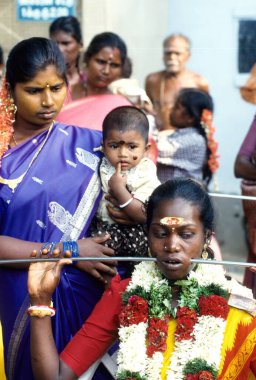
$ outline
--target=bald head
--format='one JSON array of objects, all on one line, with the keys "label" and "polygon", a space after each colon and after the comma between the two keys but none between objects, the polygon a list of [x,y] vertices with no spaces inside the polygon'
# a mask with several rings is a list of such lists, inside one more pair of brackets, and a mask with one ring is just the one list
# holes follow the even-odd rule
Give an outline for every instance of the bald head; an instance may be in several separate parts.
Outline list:
[{"label": "bald head", "polygon": [[181,34],[177,33],[179,34],[173,34],[166,37],[163,42],[163,48],[165,49],[169,44],[171,42],[176,39],[181,40],[183,41],[184,45],[186,45],[188,51],[190,51],[191,46],[191,42],[188,37],[184,36],[186,35]]},{"label": "bald head", "polygon": [[174,34],[169,36],[165,39],[163,43],[164,53],[164,60],[166,71],[170,73],[175,75],[179,73],[184,69],[187,62],[190,56],[190,47],[191,45],[189,39],[185,36],[181,34]]}]

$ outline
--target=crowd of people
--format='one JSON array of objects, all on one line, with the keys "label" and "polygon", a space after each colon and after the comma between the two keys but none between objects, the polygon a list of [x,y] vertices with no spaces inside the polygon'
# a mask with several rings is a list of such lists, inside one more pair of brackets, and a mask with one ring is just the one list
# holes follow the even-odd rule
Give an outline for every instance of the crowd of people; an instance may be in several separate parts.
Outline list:
[{"label": "crowd of people", "polygon": [[[185,67],[190,56],[190,40],[182,34],[168,35],[163,44],[164,70],[146,76],[145,90],[131,77],[132,65],[125,42],[117,33],[104,32],[95,36],[82,53],[84,47],[80,24],[74,16],[57,18],[49,27],[49,38],[33,37],[17,43],[8,54],[2,77],[0,99],[0,260],[12,260],[9,265],[0,266],[0,316],[3,340],[4,364],[0,365],[5,372],[7,380],[28,380],[77,379],[108,351],[110,355],[117,352],[117,371],[115,377],[120,380],[179,380],[243,380],[256,378],[256,311],[253,297],[256,293],[255,273],[249,270],[245,278],[246,288],[227,276],[221,266],[208,264],[194,264],[193,260],[201,257],[205,260],[222,259],[214,230],[214,210],[207,190],[218,167],[218,145],[214,138],[213,114],[214,106],[207,79]],[[235,174],[243,179],[241,188],[245,194],[256,195],[255,121],[236,159]],[[247,219],[251,262],[256,254],[254,207],[245,200],[244,206]],[[93,375],[94,380],[111,380],[114,376],[100,363]],[[123,257],[136,257],[141,263],[118,260]],[[34,263],[18,263],[16,259],[31,259]],[[50,262],[49,258],[57,258],[58,262]],[[77,260],[92,257],[97,260]],[[157,148],[152,155],[152,146]]]}]

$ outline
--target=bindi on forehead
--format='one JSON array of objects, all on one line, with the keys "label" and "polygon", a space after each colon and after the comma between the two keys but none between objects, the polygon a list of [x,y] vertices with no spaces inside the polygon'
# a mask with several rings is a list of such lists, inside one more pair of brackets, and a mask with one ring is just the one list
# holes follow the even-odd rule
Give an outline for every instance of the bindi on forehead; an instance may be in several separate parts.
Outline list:
[{"label": "bindi on forehead", "polygon": [[113,59],[113,54],[109,54],[109,58],[108,56],[107,61],[109,64],[112,63]]},{"label": "bindi on forehead", "polygon": [[160,219],[160,225],[162,225],[166,227],[172,231],[173,232],[174,232],[176,228],[183,226],[184,222],[184,218],[182,217],[178,217],[168,216],[170,217],[165,217]]}]

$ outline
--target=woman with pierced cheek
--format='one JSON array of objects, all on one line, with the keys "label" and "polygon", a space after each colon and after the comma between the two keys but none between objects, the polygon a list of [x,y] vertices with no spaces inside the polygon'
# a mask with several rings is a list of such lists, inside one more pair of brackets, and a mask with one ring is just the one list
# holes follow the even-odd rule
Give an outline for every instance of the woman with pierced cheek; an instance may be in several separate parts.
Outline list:
[{"label": "woman with pierced cheek", "polygon": [[[199,183],[191,179],[177,178],[166,182],[154,190],[146,207],[149,245],[151,254],[157,261],[139,263],[135,268],[130,279],[121,280],[117,275],[89,318],[64,350],[59,357],[51,336],[50,314],[52,310],[48,305],[59,278],[62,265],[71,263],[69,259],[62,259],[58,263],[40,262],[31,264],[29,272],[28,287],[32,306],[28,310],[31,320],[32,363],[36,379],[56,379],[69,380],[76,379],[83,373],[99,358],[116,339],[120,339],[120,348],[118,354],[116,379],[185,380],[244,380],[256,376],[256,330],[255,305],[251,291],[226,277],[222,267],[210,263],[194,265],[193,259],[198,258],[209,259],[212,254],[208,246],[213,231],[214,213],[212,204],[209,196]],[[38,318],[39,306],[43,303],[46,308]]]},{"label": "woman with pierced cheek", "polygon": [[[54,255],[63,249],[73,256],[86,256],[107,257],[115,255],[113,250],[103,245],[109,236],[89,238],[88,229],[102,196],[98,170],[101,154],[93,152],[93,148],[101,143],[101,133],[64,124],[55,121],[65,99],[67,89],[66,66],[62,55],[55,41],[36,37],[19,42],[11,51],[6,63],[6,74],[0,94],[0,158],[1,162],[0,183],[0,259],[20,259],[29,257],[29,251],[42,252],[47,255]],[[33,380],[30,357],[30,342],[28,319],[26,311],[29,304],[27,293],[27,266],[8,265],[0,267],[0,315],[3,331],[5,362],[5,370],[8,379],[23,380]],[[112,261],[108,263],[98,262],[78,263],[64,270],[57,290],[53,295],[53,301],[62,311],[53,319],[54,337],[58,350],[62,350],[72,336],[79,328],[103,293],[106,276],[114,276],[116,272],[116,262]],[[110,378],[104,370],[100,375],[96,374],[95,379]]]}]

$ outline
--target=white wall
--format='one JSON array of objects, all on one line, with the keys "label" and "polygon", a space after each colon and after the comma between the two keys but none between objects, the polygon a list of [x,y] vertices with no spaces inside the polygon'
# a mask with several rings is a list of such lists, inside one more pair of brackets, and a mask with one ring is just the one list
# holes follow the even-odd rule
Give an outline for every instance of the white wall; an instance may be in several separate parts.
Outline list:
[{"label": "white wall", "polygon": [[[238,20],[236,14],[247,16],[256,17],[255,0],[249,0],[180,0],[169,0],[169,28],[168,33],[181,32],[188,36],[192,42],[192,56],[189,64],[190,68],[204,75],[210,81],[210,90],[215,102],[215,122],[217,129],[216,135],[219,145],[221,166],[218,173],[220,191],[240,193],[239,180],[235,179],[233,173],[233,168],[235,157],[253,118],[256,108],[241,99],[238,89],[237,82],[242,80],[237,76],[237,50],[238,36],[237,32]],[[246,81],[244,76],[242,82]]]},{"label": "white wall", "polygon": [[219,142],[220,160],[221,166],[218,173],[219,190],[225,192],[240,193],[239,180],[235,179],[233,173],[234,160],[255,113],[255,107],[242,100],[239,93],[237,83],[240,79],[237,75],[237,19],[236,14],[256,16],[255,0],[124,0],[82,0],[82,9],[83,31],[84,32],[85,46],[95,34],[107,30],[118,33],[127,43],[130,57],[132,58],[134,66],[134,75],[143,86],[145,77],[148,73],[162,69],[162,41],[169,34],[175,32],[182,32],[192,40],[192,56],[189,64],[190,68],[205,76],[210,82],[210,90],[215,102],[215,123],[217,128],[216,137]]}]

